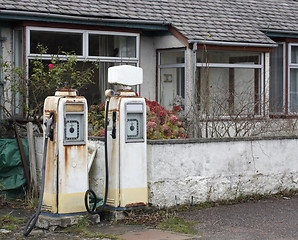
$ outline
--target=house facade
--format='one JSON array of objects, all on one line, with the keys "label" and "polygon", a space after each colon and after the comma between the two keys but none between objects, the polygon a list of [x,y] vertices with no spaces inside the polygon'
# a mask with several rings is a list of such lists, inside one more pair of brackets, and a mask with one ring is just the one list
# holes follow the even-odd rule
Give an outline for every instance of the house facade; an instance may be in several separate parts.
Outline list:
[{"label": "house facade", "polygon": [[[45,63],[51,60],[51,56],[60,52],[75,52],[81,67],[96,62],[100,65],[94,76],[95,85],[90,85],[83,94],[90,104],[104,103],[104,90],[110,87],[107,82],[107,70],[110,66],[127,64],[142,67],[144,71],[144,83],[136,88],[137,93],[151,100],[155,100],[168,109],[178,104],[182,109],[181,116],[188,120],[193,136],[226,136],[248,133],[259,127],[261,122],[276,118],[283,122],[290,120],[289,131],[297,131],[298,105],[298,2],[294,0],[267,0],[263,1],[247,0],[186,0],[182,1],[100,0],[59,0],[55,1],[35,0],[5,0],[0,3],[0,30],[1,62],[11,61],[16,66],[25,66],[30,74],[30,60],[41,57]],[[24,114],[17,107],[25,101],[20,94],[11,94],[5,97],[5,73],[1,71],[1,102],[7,97],[13,98],[13,103],[10,107],[16,116]],[[47,54],[40,54],[37,47],[39,43],[47,47]],[[229,132],[227,123],[232,119],[233,125],[233,133]],[[257,131],[264,132],[264,126]]]}]

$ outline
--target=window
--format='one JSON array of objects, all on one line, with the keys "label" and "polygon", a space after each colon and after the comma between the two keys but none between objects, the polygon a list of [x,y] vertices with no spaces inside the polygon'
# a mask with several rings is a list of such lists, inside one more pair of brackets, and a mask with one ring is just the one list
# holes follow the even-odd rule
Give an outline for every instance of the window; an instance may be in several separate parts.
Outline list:
[{"label": "window", "polygon": [[37,49],[38,44],[42,44],[43,46],[47,47],[47,53],[50,54],[56,54],[60,53],[60,55],[62,51],[67,52],[69,53],[74,52],[78,55],[83,55],[83,33],[66,32],[56,31],[58,32],[49,31],[31,30],[30,33],[30,53],[33,53],[38,54],[39,52],[38,47]]},{"label": "window", "polygon": [[292,113],[298,113],[298,44],[289,44],[289,92],[289,112]]},{"label": "window", "polygon": [[270,100],[269,105],[270,109],[270,113],[284,113],[285,107],[285,101],[284,97],[285,91],[285,74],[284,70],[285,68],[283,59],[285,59],[285,44],[279,44],[277,48],[271,53],[270,58],[270,71],[269,98]]},{"label": "window", "polygon": [[275,115],[279,114],[292,115],[298,113],[298,43],[288,43],[279,43],[277,49],[276,47],[270,56],[270,93],[269,91],[270,99],[270,113]]},{"label": "window", "polygon": [[[43,59],[45,63],[50,60],[52,54],[58,54],[62,60],[63,58],[63,52],[72,53],[76,53],[78,62],[77,66],[81,69],[90,66],[92,62],[99,62],[99,67],[97,71],[94,75],[94,80],[95,84],[81,90],[80,94],[84,95],[87,99],[89,104],[96,104],[104,102],[105,98],[104,93],[105,89],[113,87],[108,85],[107,78],[108,67],[112,66],[130,64],[128,65],[138,66],[139,62],[139,34],[131,33],[108,32],[100,31],[75,30],[67,29],[59,29],[32,27],[27,27],[27,65],[31,68],[29,60],[38,57]],[[47,54],[39,54],[37,46],[41,44],[47,48]]]},{"label": "window", "polygon": [[171,110],[173,106],[177,105],[184,109],[185,89],[185,53],[184,49],[180,50],[162,50],[158,52],[158,78],[159,88],[158,99],[162,106],[167,109]]},{"label": "window", "polygon": [[263,62],[262,55],[257,52],[227,51],[221,51],[211,50],[207,51],[203,50],[199,50],[197,54],[197,94],[196,98],[202,115],[215,117],[224,116],[237,116],[260,115],[262,111],[261,106],[262,99],[261,95],[262,83]]},{"label": "window", "polygon": [[[18,28],[13,31],[13,37],[14,45],[13,43],[14,49],[13,47],[14,57],[14,61],[15,67],[19,68],[22,67],[23,59],[23,30]],[[13,99],[13,103],[14,107],[13,108],[15,117],[22,117],[24,113],[23,112],[23,107],[24,101],[26,101],[20,92],[18,92],[12,97]],[[20,79],[17,79],[17,80],[21,85]]]}]

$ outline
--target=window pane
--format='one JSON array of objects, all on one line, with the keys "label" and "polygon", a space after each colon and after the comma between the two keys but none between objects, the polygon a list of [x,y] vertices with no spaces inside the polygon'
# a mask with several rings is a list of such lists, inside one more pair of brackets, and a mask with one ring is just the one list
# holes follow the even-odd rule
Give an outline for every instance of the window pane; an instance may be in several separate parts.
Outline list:
[{"label": "window pane", "polygon": [[292,46],[291,49],[291,63],[294,64],[298,64],[298,46]]},{"label": "window pane", "polygon": [[283,58],[284,54],[283,49],[283,45],[280,45],[271,53],[270,58],[270,82],[269,86],[270,86],[269,94],[270,108],[270,112],[275,113],[282,113],[284,110],[284,102],[283,98],[284,94],[284,77]]},{"label": "window pane", "polygon": [[132,36],[122,36],[104,35],[90,34],[89,37],[89,56],[94,56],[115,57],[128,57],[135,58],[136,56],[136,37]]},{"label": "window pane", "polygon": [[[118,90],[119,88],[123,88],[123,86],[117,85],[112,85],[108,84],[108,68],[113,66],[124,65],[126,64],[124,63],[108,62],[103,62],[99,63],[99,68],[95,71],[93,80],[94,84],[90,84],[80,91],[80,94],[86,97],[87,101],[88,101],[88,105],[104,103],[105,101],[105,90],[108,89]],[[132,88],[135,92],[137,89],[136,85],[132,87]],[[136,66],[136,64],[131,64],[131,63],[128,65],[132,65]]]},{"label": "window pane", "polygon": [[164,52],[160,54],[160,64],[172,64],[183,63],[185,62],[184,57],[184,51],[180,52]]},{"label": "window pane", "polygon": [[160,70],[160,97],[161,105],[166,108],[166,109],[171,110],[174,105],[180,105],[180,108],[184,106],[181,106],[181,102],[185,97],[185,89],[184,91],[185,81],[184,76],[185,76],[184,72],[184,68],[164,68]]},{"label": "window pane", "polygon": [[[19,67],[18,68],[22,67],[23,63],[23,31],[20,29],[16,29],[18,30],[14,30],[14,59],[15,67]],[[19,92],[17,92],[14,97],[14,114],[20,116],[24,115],[23,114],[23,106],[25,99],[23,95]],[[18,79],[18,75],[16,75],[16,79],[21,85],[21,79]]]},{"label": "window pane", "polygon": [[229,116],[234,115],[241,116],[251,114],[260,114],[260,101],[259,96],[260,88],[259,84],[260,80],[260,69],[230,68],[198,68],[198,100],[200,104],[200,109],[204,115],[213,117],[216,116]]},{"label": "window pane", "polygon": [[30,53],[40,54],[39,53],[38,47],[37,49],[38,44],[42,44],[45,47],[47,47],[47,53],[50,54],[54,54],[61,53],[61,51],[67,52],[69,53],[73,52],[77,54],[78,55],[82,55],[83,53],[82,48],[82,44],[83,38],[81,33],[61,32],[39,31],[32,31],[34,30],[30,31]]},{"label": "window pane", "polygon": [[292,112],[298,113],[298,69],[291,69],[290,72],[290,107],[290,112],[294,113]]},{"label": "window pane", "polygon": [[205,51],[199,50],[197,53],[197,62],[202,63],[213,63],[234,64],[240,63],[244,64],[246,63],[253,64],[260,64],[260,53],[256,52],[252,52],[234,51],[221,51],[211,50]]}]

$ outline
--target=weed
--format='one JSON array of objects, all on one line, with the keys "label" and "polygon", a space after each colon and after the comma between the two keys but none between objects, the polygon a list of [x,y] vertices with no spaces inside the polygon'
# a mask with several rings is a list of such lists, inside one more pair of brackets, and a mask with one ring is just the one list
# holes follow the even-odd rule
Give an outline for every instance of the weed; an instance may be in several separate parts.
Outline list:
[{"label": "weed", "polygon": [[163,221],[157,226],[159,229],[172,231],[179,232],[187,234],[198,234],[198,232],[194,227],[194,225],[197,223],[191,222],[193,223],[187,222],[182,218],[178,217],[171,217]]},{"label": "weed", "polygon": [[70,233],[75,233],[87,238],[97,238],[102,239],[107,238],[113,240],[121,240],[121,239],[114,236],[109,235],[100,233],[101,232],[92,232],[87,228],[92,224],[88,216],[83,216],[78,222],[78,223],[70,227],[65,229],[64,231]]},{"label": "weed", "polygon": [[0,228],[12,231],[16,230],[20,227],[17,225],[22,224],[23,224],[25,220],[23,219],[17,218],[12,216],[8,214],[6,215],[0,215]]}]

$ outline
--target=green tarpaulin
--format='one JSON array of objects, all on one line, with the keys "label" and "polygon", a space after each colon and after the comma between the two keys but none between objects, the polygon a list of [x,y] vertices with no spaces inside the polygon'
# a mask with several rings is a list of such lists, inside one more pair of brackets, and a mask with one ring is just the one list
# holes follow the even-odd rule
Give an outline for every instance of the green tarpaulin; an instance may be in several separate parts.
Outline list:
[{"label": "green tarpaulin", "polygon": [[[7,199],[11,200],[15,198],[24,194],[26,184],[26,180],[23,168],[18,146],[16,139],[0,139],[0,193],[5,195]],[[27,162],[29,168],[28,144],[26,139],[22,139],[22,141]]]}]

